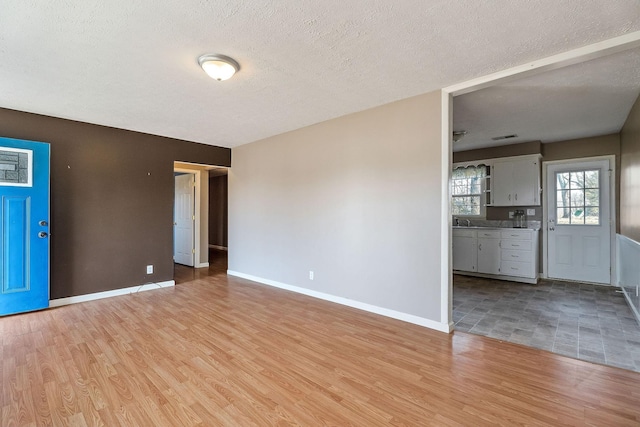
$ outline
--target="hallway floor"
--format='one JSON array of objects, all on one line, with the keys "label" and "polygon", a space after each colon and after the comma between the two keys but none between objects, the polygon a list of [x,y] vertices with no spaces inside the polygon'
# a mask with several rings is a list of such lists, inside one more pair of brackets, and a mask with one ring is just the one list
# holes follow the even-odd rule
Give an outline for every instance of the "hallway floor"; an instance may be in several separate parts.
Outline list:
[{"label": "hallway floor", "polygon": [[587,361],[623,368],[640,372],[640,327],[633,316],[622,294],[614,287],[544,280],[535,285],[465,276],[454,275],[453,298],[453,317],[456,331],[468,332],[528,346]]},{"label": "hallway floor", "polygon": [[226,275],[227,267],[227,251],[224,250],[209,248],[209,268],[195,268],[179,264],[174,264],[174,279],[177,284],[188,282],[195,280],[204,278],[208,276],[213,276],[218,274],[222,274]]}]

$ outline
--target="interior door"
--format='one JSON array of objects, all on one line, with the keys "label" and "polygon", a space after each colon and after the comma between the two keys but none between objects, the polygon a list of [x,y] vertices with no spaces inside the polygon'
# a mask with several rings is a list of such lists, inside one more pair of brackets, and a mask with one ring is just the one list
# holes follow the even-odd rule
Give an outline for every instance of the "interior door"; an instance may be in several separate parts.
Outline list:
[{"label": "interior door", "polygon": [[187,173],[175,176],[174,228],[174,262],[189,266],[194,266],[194,230],[195,214],[194,175]]},{"label": "interior door", "polygon": [[49,307],[49,167],[50,149],[49,144],[5,138],[0,139],[0,316],[41,309]]},{"label": "interior door", "polygon": [[609,159],[585,162],[558,164],[547,166],[547,205],[548,209],[547,240],[547,262],[548,274],[550,278],[610,284],[610,248],[611,244],[610,217],[610,172]]}]

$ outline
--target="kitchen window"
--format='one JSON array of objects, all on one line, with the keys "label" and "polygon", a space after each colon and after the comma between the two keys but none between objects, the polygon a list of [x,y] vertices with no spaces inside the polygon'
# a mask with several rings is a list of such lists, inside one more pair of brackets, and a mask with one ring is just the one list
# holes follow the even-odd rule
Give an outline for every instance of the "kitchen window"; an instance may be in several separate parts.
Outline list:
[{"label": "kitchen window", "polygon": [[485,211],[484,194],[485,180],[487,173],[487,165],[478,165],[476,166],[458,167],[453,170],[452,175],[452,213],[454,216],[477,217],[485,217]]}]

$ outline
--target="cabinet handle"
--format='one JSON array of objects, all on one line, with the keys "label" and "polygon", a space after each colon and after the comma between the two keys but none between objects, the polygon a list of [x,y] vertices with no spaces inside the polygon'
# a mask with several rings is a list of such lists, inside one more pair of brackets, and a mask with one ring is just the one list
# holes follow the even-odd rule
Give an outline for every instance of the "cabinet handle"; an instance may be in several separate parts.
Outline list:
[{"label": "cabinet handle", "polygon": [[479,244],[479,250],[482,250],[481,244]]},{"label": "cabinet handle", "polygon": [[518,197],[517,199],[517,192],[515,195],[515,199],[517,202]]},{"label": "cabinet handle", "polygon": [[509,194],[508,197],[508,201],[512,200],[511,199],[511,194]]}]

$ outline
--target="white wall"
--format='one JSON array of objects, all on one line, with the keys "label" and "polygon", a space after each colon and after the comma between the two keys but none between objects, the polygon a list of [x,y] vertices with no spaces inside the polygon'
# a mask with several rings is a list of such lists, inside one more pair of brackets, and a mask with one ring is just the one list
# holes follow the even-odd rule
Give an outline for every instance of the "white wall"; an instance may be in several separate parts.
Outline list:
[{"label": "white wall", "polygon": [[[391,315],[406,314],[417,318],[409,320],[447,331],[449,326],[441,324],[441,261],[441,236],[441,92],[437,91],[339,118],[233,149],[229,181],[229,273],[257,278],[262,281],[301,288],[303,292],[341,298],[392,311]],[[309,280],[309,269],[314,271],[316,280]]]}]

